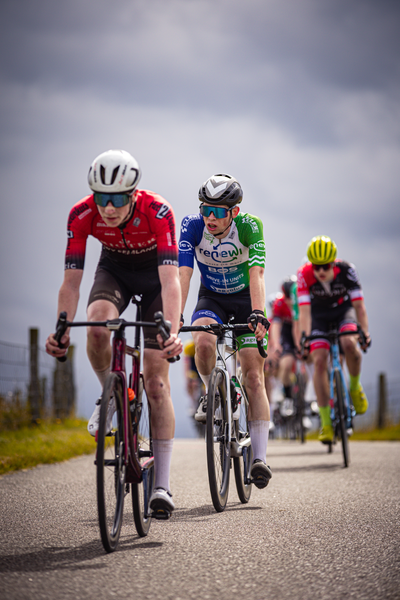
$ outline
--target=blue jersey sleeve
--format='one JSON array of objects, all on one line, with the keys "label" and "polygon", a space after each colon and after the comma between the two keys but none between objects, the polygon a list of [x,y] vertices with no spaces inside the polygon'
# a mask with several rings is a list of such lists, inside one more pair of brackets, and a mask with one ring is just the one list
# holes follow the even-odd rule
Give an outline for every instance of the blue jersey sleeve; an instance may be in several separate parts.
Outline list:
[{"label": "blue jersey sleeve", "polygon": [[203,217],[199,214],[194,215],[189,215],[182,220],[180,232],[179,251],[179,266],[186,266],[194,269],[195,248],[200,242],[204,227],[204,222]]}]

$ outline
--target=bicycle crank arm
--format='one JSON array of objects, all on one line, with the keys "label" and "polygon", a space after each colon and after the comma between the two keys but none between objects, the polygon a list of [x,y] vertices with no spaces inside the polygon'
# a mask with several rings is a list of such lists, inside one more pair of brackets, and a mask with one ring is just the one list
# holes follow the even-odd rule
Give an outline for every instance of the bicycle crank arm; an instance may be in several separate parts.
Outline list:
[{"label": "bicycle crank arm", "polygon": [[243,454],[243,448],[245,447],[249,447],[251,444],[251,440],[249,436],[247,439],[242,441],[243,442],[238,442],[235,440],[231,442],[231,456],[237,458],[241,457]]}]

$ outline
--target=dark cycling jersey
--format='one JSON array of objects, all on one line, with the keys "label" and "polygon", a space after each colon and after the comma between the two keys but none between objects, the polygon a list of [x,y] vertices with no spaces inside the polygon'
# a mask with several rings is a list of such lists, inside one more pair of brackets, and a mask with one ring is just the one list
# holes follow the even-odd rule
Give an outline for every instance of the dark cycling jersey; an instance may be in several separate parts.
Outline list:
[{"label": "dark cycling jersey", "polygon": [[295,350],[295,346],[292,329],[293,321],[298,319],[297,308],[297,301],[295,312],[287,302],[283,293],[278,293],[272,307],[272,314],[271,321],[281,323],[280,343],[282,347],[282,356],[289,354],[294,354]]},{"label": "dark cycling jersey", "polygon": [[198,214],[189,215],[182,221],[179,248],[179,266],[194,267],[194,258],[196,258],[201,275],[202,282],[206,288],[219,294],[232,294],[243,290],[249,286],[249,268],[256,266],[265,267],[265,245],[263,237],[263,227],[260,219],[247,213],[239,213],[232,222],[229,233],[224,239],[215,238],[206,228],[202,215]]},{"label": "dark cycling jersey", "polygon": [[178,254],[175,230],[175,221],[173,211],[169,203],[157,194],[144,190],[137,190],[136,200],[132,214],[128,220],[119,227],[109,227],[102,219],[93,198],[93,194],[84,198],[73,207],[69,215],[67,232],[68,238],[65,261],[65,269],[84,269],[84,264],[87,238],[90,234],[102,243],[102,258],[106,258],[115,263],[132,271],[157,270],[158,265],[171,265],[178,266]]},{"label": "dark cycling jersey", "polygon": [[312,314],[316,313],[322,315],[326,314],[328,319],[334,312],[341,312],[346,308],[352,307],[352,302],[363,299],[363,294],[360,282],[357,273],[353,264],[337,259],[334,265],[334,278],[332,282],[328,283],[322,283],[317,280],[314,275],[312,264],[309,262],[303,265],[298,271],[297,277],[298,289],[298,300],[299,306],[311,304]]}]

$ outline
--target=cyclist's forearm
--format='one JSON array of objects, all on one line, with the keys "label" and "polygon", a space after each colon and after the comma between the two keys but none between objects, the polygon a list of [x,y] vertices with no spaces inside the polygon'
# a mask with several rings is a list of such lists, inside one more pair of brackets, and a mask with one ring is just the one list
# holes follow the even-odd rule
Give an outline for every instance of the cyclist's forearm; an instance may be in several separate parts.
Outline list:
[{"label": "cyclist's forearm", "polygon": [[256,266],[249,269],[249,276],[250,280],[249,284],[250,294],[251,300],[252,310],[264,310],[265,306],[265,293],[264,272],[264,268]]},{"label": "cyclist's forearm", "polygon": [[193,269],[189,267],[179,267],[179,274],[181,290],[181,299],[180,303],[181,309],[181,313],[183,314],[187,299],[189,291],[191,278],[193,273]]},{"label": "cyclist's forearm", "polygon": [[161,292],[163,307],[163,312],[165,319],[171,322],[171,333],[175,334],[179,331],[180,313],[181,289],[180,287],[178,269],[172,266],[159,267],[159,271],[161,284]]},{"label": "cyclist's forearm", "polygon": [[367,313],[364,301],[360,300],[361,301],[356,301],[353,303],[354,309],[355,307],[356,313],[357,321],[364,332],[365,333],[369,333],[369,326]]},{"label": "cyclist's forearm", "polygon": [[67,319],[71,322],[74,318],[76,313],[79,300],[79,290],[83,272],[84,271],[66,271],[65,273],[64,280],[59,291],[58,299],[57,318],[61,312],[65,311],[67,314]]},{"label": "cyclist's forearm", "polygon": [[299,331],[301,336],[304,331],[307,336],[311,333],[311,309],[310,305],[303,305],[299,307]]}]

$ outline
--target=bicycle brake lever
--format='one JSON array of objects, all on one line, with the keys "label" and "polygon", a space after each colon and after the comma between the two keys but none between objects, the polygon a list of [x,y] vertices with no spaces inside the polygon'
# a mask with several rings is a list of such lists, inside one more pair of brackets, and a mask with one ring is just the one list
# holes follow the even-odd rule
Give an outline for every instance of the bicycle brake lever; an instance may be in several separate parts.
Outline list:
[{"label": "bicycle brake lever", "polygon": [[[158,330],[164,342],[169,339],[170,335],[171,326],[171,322],[165,320],[163,315],[161,311],[159,311],[154,314],[154,320],[158,326]],[[180,355],[173,357],[167,359],[168,362],[172,363],[180,360]]]},{"label": "bicycle brake lever", "polygon": [[[67,328],[66,324],[67,320],[67,313],[64,311],[60,313],[59,318],[56,325],[56,330],[54,338],[58,343],[60,348],[63,349],[64,345],[60,341],[65,332]],[[65,356],[57,357],[58,362],[65,362],[68,356],[64,355]]]}]

